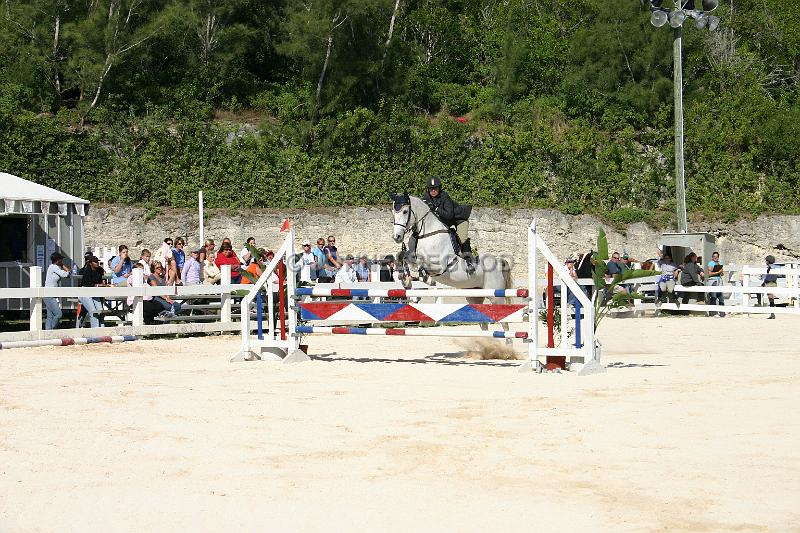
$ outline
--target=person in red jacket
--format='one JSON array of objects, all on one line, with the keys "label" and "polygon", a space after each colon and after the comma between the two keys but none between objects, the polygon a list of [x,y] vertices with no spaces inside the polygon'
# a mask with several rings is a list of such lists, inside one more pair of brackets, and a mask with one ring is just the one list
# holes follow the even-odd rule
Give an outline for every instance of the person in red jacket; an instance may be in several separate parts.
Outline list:
[{"label": "person in red jacket", "polygon": [[241,279],[240,261],[233,250],[231,244],[227,243],[223,243],[220,248],[220,250],[216,257],[215,264],[221,269],[223,265],[231,265],[231,282],[235,284],[240,283]]}]

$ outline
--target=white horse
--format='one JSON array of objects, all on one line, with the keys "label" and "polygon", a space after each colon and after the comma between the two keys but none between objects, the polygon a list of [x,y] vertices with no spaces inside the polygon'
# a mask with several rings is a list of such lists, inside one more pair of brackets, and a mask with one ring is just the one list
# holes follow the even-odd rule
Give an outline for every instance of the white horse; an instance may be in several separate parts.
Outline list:
[{"label": "white horse", "polygon": [[[430,277],[439,282],[452,287],[466,289],[478,288],[495,290],[512,288],[510,265],[505,259],[483,254],[472,272],[467,269],[466,261],[455,253],[449,230],[433,213],[425,202],[419,198],[405,194],[400,195],[390,194],[393,204],[394,226],[393,237],[396,243],[402,243],[408,233],[417,239],[416,255],[408,258],[409,263],[425,269]],[[481,304],[485,298],[466,298],[470,304]],[[508,330],[508,324],[502,323],[503,330]],[[486,324],[481,324],[481,329],[488,329]]]}]

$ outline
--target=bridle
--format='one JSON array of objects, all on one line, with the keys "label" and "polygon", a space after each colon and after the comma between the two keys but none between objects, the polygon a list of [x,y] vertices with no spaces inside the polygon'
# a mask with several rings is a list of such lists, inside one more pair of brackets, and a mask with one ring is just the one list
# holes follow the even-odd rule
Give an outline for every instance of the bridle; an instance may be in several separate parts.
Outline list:
[{"label": "bridle", "polygon": [[[424,228],[425,217],[426,218],[433,213],[430,209],[421,217],[418,218],[412,207],[411,202],[409,198],[409,203],[401,206],[408,205],[408,214],[404,224],[396,222],[393,223],[394,226],[400,226],[404,228],[404,236],[411,231],[412,236],[419,241],[425,238],[439,234],[449,234],[448,228],[436,230],[426,233],[420,233]],[[428,274],[432,277],[437,277],[446,273],[458,261],[458,257],[454,257],[439,273],[433,274]],[[412,212],[414,216],[414,224],[410,225]]]}]

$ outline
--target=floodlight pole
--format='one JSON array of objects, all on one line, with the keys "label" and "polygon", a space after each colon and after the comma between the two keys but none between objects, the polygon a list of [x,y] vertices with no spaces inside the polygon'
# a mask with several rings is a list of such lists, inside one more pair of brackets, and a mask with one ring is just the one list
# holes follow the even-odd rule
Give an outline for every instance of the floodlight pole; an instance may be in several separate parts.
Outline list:
[{"label": "floodlight pole", "polygon": [[[685,180],[684,156],[683,115],[682,86],[682,25],[674,29],[673,55],[674,69],[674,79],[673,83],[674,97],[675,132],[675,169],[676,191],[676,204],[678,233],[688,233]],[[679,0],[675,1],[679,8]]]}]

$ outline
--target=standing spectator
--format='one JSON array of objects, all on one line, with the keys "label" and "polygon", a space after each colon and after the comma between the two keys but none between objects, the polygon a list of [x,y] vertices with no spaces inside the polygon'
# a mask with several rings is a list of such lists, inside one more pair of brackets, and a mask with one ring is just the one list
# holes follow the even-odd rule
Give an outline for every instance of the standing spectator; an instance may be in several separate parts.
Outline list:
[{"label": "standing spectator", "polygon": [[175,248],[173,248],[172,253],[174,260],[175,258],[176,268],[179,273],[181,272],[184,266],[186,259],[184,249],[185,245],[185,241],[181,238],[177,238],[175,241]]},{"label": "standing spectator", "polygon": [[[96,287],[104,285],[104,271],[100,266],[98,257],[93,256],[89,256],[84,267],[80,270],[81,278],[80,287]],[[90,321],[90,326],[93,328],[100,327],[100,319],[98,314],[102,309],[102,299],[86,296],[82,296],[78,298],[81,305],[86,311]]]},{"label": "standing spectator", "polygon": [[358,264],[355,268],[357,278],[359,282],[367,282],[371,281],[371,274],[370,265],[367,257],[363,255],[360,259]]},{"label": "standing spectator", "polygon": [[302,244],[302,253],[300,257],[300,264],[301,268],[300,273],[300,281],[309,283],[317,278],[317,257],[312,251],[310,242],[306,240]]},{"label": "standing spectator", "polygon": [[212,250],[208,252],[207,258],[203,262],[203,269],[202,273],[203,277],[203,284],[209,285],[218,284],[221,278],[221,273],[219,267],[215,264],[216,254],[217,253]]},{"label": "standing spectator", "polygon": [[325,243],[324,238],[319,238],[316,242],[316,246],[311,250],[316,259],[316,277],[319,282],[330,283],[331,279],[325,275],[324,267],[326,260],[326,256],[324,251]]},{"label": "standing spectator", "polygon": [[112,276],[111,280],[112,284],[119,287],[123,287],[127,285],[127,279],[131,274],[133,266],[132,261],[129,256],[128,247],[125,245],[120,245],[118,249],[118,255],[112,259],[111,264]]},{"label": "standing spectator", "polygon": [[205,255],[205,249],[192,251],[189,259],[186,260],[181,274],[181,278],[183,282],[183,285],[196,285],[202,282],[201,276],[202,274],[202,265],[199,258],[202,250],[202,254]]},{"label": "standing spectator", "polygon": [[207,256],[210,252],[215,251],[215,241],[212,239],[205,239],[204,246],[206,248],[207,254]]},{"label": "standing spectator", "polygon": [[156,252],[154,257],[152,259],[158,261],[164,265],[168,259],[172,258],[173,240],[171,237],[166,237],[163,241]]},{"label": "standing spectator", "polygon": [[177,286],[180,282],[179,275],[179,271],[177,267],[176,260],[174,257],[167,259],[166,268],[166,286]]},{"label": "standing spectator", "polygon": [[387,255],[382,262],[379,274],[379,278],[380,282],[400,282],[400,277],[399,273],[396,269],[395,257],[391,255]]},{"label": "standing spectator", "polygon": [[[711,286],[718,286],[723,285],[723,280],[722,276],[724,275],[723,265],[719,258],[719,253],[715,251],[712,254],[712,259],[707,266],[707,278],[706,285]],[[708,301],[710,305],[724,306],[723,292],[712,292],[708,294]],[[721,312],[717,314],[721,317],[725,317],[727,313]],[[708,313],[708,316],[713,316],[717,313],[713,311]]]},{"label": "standing spectator", "polygon": [[[680,269],[680,276],[679,281],[682,286],[687,287],[702,285],[703,270],[697,265],[697,256],[693,251],[690,254],[686,256],[683,264]],[[691,294],[688,292],[683,292],[681,303],[688,304]]]},{"label": "standing spectator", "polygon": [[[592,280],[593,278],[594,265],[593,260],[593,251],[591,250],[584,254],[578,254],[578,256],[576,265],[577,279],[582,280]],[[585,292],[588,297],[592,298],[593,285],[581,284],[581,289]]]},{"label": "standing spectator", "polygon": [[221,245],[226,245],[224,244],[231,245],[232,248],[232,242],[230,238],[226,237],[225,236],[222,240]]},{"label": "standing spectator", "polygon": [[[63,256],[56,252],[51,255],[51,264],[47,270],[45,282],[45,287],[58,287],[61,281],[69,276],[69,269],[63,264]],[[50,330],[57,329],[62,314],[59,299],[55,297],[45,297],[43,300],[47,310],[47,316],[45,326],[45,330]]]},{"label": "standing spectator", "polygon": [[140,254],[140,258],[138,262],[142,264],[142,267],[146,276],[149,276],[151,273],[150,269],[151,253],[148,249],[143,249]]},{"label": "standing spectator", "polygon": [[257,260],[252,255],[249,247],[256,247],[256,241],[254,237],[249,237],[246,241],[245,245],[240,252],[239,256],[241,264],[242,270]]},{"label": "standing spectator", "polygon": [[336,240],[333,235],[328,235],[328,245],[323,250],[325,257],[325,276],[329,278],[335,278],[337,272],[342,266],[338,259],[338,251],[335,245]]},{"label": "standing spectator", "polygon": [[354,264],[354,257],[351,255],[347,255],[344,262],[335,274],[335,283],[357,283],[357,277],[356,272],[353,266]]},{"label": "standing spectator", "polygon": [[[774,267],[775,259],[773,255],[768,255],[765,259],[767,266],[767,271],[763,279],[762,287],[777,287],[778,274],[772,274],[771,271]],[[772,293],[767,294],[769,302],[769,307],[775,307],[775,295]],[[771,313],[767,318],[770,319],[775,319],[775,314]]]},{"label": "standing spectator", "polygon": [[215,263],[220,269],[225,265],[231,265],[231,279],[232,283],[237,284],[241,282],[241,272],[240,261],[234,252],[230,243],[223,240],[220,250],[215,259]]}]

